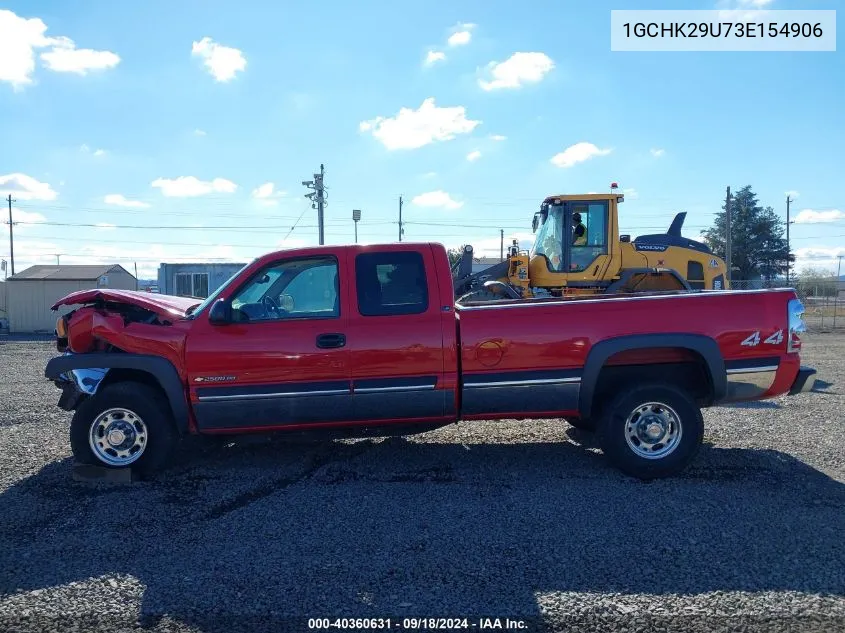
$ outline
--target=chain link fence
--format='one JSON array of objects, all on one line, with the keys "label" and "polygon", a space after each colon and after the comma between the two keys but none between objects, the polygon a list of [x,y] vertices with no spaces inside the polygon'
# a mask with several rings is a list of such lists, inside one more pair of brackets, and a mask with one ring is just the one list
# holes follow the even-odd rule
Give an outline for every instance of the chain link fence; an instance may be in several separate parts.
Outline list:
[{"label": "chain link fence", "polygon": [[837,283],[835,279],[823,280],[804,282],[797,280],[787,285],[784,280],[769,282],[758,280],[749,281],[741,280],[731,280],[731,288],[737,290],[790,287],[794,289],[805,307],[804,319],[810,332],[845,332],[845,283],[841,282]]}]

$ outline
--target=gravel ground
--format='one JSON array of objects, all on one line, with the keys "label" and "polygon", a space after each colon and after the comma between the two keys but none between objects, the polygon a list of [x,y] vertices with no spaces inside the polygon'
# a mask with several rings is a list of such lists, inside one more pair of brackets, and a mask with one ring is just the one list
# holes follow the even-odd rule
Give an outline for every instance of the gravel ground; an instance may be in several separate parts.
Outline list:
[{"label": "gravel ground", "polygon": [[43,342],[0,342],[0,631],[63,630],[126,630],[226,632],[244,630],[308,630],[307,617],[392,617],[393,630],[402,629],[402,617],[468,617],[469,630],[480,630],[480,616],[523,621],[526,630],[641,631],[845,631],[845,335],[813,334],[805,340],[805,361],[819,368],[822,392],[706,412],[706,444],[694,465],[680,478],[649,483],[633,480],[608,467],[589,436],[559,421],[467,423],[408,438],[309,443],[267,437],[238,443],[188,442],[180,451],[180,463],[155,481],[112,487],[72,482],[67,432],[70,415],[55,407],[59,391],[41,377],[54,348]]}]

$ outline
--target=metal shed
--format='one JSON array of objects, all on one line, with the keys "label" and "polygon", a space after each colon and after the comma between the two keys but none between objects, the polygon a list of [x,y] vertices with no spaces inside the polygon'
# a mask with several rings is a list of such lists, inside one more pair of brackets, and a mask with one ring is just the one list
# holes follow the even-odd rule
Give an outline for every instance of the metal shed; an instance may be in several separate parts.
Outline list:
[{"label": "metal shed", "polygon": [[56,318],[74,308],[64,306],[54,313],[50,308],[57,300],[75,291],[97,288],[105,288],[134,290],[136,286],[136,278],[120,265],[34,265],[8,278],[6,284],[6,306],[9,319],[10,333],[54,332]]}]

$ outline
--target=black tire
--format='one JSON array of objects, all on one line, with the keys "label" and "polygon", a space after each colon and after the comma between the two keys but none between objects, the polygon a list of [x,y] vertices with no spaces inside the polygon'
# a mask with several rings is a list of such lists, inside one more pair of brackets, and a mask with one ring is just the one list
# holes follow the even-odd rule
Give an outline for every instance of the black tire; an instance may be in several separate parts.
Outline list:
[{"label": "black tire", "polygon": [[572,426],[580,430],[588,432],[594,432],[596,429],[596,424],[595,420],[590,418],[586,419],[582,418],[566,418],[566,422]]},{"label": "black tire", "polygon": [[[644,384],[633,386],[621,392],[604,407],[598,425],[600,446],[612,465],[627,474],[645,480],[672,476],[681,472],[695,457],[702,443],[704,426],[702,413],[698,405],[686,391],[668,384]],[[656,415],[652,418],[663,430],[675,428],[672,418],[678,418],[680,433],[673,449],[664,456],[648,458],[640,455],[627,443],[627,419],[640,407],[650,403],[658,403],[673,410],[676,416],[667,416],[657,408],[647,413]],[[639,439],[634,432],[632,442],[636,446]],[[646,422],[646,418],[641,414],[635,419]],[[646,449],[649,445],[640,443],[638,448]],[[651,446],[660,449],[661,441]]]},{"label": "black tire", "polygon": [[[73,456],[78,463],[113,468],[130,468],[135,472],[146,476],[161,470],[165,467],[178,438],[170,406],[162,392],[144,383],[127,381],[104,385],[97,394],[83,401],[72,418],[70,429],[70,440]],[[92,448],[89,436],[93,426],[100,416],[111,409],[123,409],[140,419],[146,433],[140,449],[134,452],[141,454],[130,463],[110,463],[99,456]],[[130,416],[114,411],[115,416],[122,417],[121,422],[136,423]]]}]

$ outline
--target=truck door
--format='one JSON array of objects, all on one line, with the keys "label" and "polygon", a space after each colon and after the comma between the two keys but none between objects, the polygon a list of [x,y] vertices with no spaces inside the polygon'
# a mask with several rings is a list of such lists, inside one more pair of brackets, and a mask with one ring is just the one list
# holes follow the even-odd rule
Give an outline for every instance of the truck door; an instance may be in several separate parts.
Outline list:
[{"label": "truck door", "polygon": [[[353,387],[353,407],[355,420],[391,420],[404,421],[442,418],[447,411],[454,412],[454,385],[444,385],[444,356],[443,315],[433,255],[430,249],[392,247],[388,249],[359,248],[349,250],[348,265],[353,281],[350,293],[349,336],[350,365]],[[454,330],[454,312],[448,312],[449,322]]]},{"label": "truck door", "polygon": [[207,310],[193,325],[187,341],[186,355],[191,398],[199,429],[203,431],[271,427],[347,420],[351,413],[352,400],[347,347],[348,319],[341,291],[349,284],[345,259],[328,253],[279,259],[258,270],[227,297],[232,306],[233,323],[210,324]]}]

